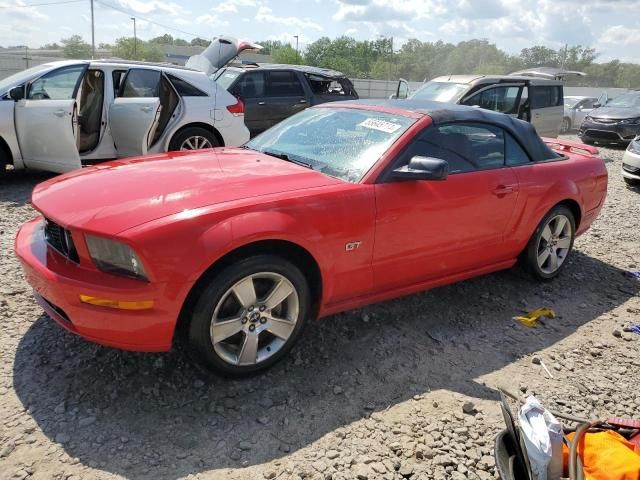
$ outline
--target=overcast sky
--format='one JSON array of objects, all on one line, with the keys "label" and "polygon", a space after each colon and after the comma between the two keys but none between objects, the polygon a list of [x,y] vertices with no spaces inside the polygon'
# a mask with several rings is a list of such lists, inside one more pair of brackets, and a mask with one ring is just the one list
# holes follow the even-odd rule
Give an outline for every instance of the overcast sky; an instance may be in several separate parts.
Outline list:
[{"label": "overcast sky", "polygon": [[[138,36],[147,39],[166,32],[190,40],[194,35],[209,38],[217,34],[226,34],[250,40],[275,39],[294,42],[293,35],[299,35],[301,47],[322,36],[334,37],[345,34],[360,39],[375,39],[378,35],[393,36],[396,49],[409,37],[429,42],[439,40],[454,42],[474,38],[486,38],[508,52],[517,53],[522,48],[536,44],[558,48],[566,43],[594,46],[601,54],[599,62],[615,58],[640,63],[640,0],[332,0],[183,0],[179,2],[156,0],[99,0],[95,0],[96,42],[112,42],[116,37],[132,35],[132,15],[137,16]],[[61,2],[65,0],[0,0],[0,46],[26,44],[33,47],[54,42],[77,33],[90,40],[90,0],[67,1],[58,5],[27,7],[23,5]],[[187,33],[145,22],[143,17]],[[104,4],[116,7],[124,12],[108,8]]]}]

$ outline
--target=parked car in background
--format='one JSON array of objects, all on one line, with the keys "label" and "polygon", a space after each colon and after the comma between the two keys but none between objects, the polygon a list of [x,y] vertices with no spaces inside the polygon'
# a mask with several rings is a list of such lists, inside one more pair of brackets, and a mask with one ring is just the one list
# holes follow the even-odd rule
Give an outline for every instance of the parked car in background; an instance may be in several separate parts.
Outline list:
[{"label": "parked car in background", "polygon": [[564,96],[564,117],[561,126],[560,133],[566,133],[573,129],[579,128],[587,115],[594,109],[596,104],[598,104],[598,99],[594,97],[578,96]]},{"label": "parked car in background", "polygon": [[527,76],[505,75],[501,76],[483,75],[451,75],[435,78],[410,94],[407,80],[400,79],[395,97],[451,103],[478,107],[507,114],[513,117],[532,123],[539,135],[546,137],[557,137],[560,130],[563,117],[563,81]]},{"label": "parked car in background", "polygon": [[624,154],[622,162],[622,175],[626,183],[631,186],[640,186],[640,135],[630,142]]},{"label": "parked car in background", "polygon": [[51,179],[33,189],[32,205],[43,215],[21,226],[14,247],[40,304],[51,318],[70,331],[98,343],[131,350],[169,351],[175,338],[184,338],[188,349],[208,367],[228,375],[242,375],[268,368],[291,349],[309,320],[510,267],[520,259],[537,280],[551,280],[566,266],[576,236],[585,232],[598,215],[607,193],[607,171],[595,148],[559,140],[550,149],[527,122],[481,109],[410,100],[330,103],[310,108],[279,123],[242,147],[153,155],[145,159],[119,160]]},{"label": "parked car in background", "polygon": [[[57,172],[66,172],[97,161],[163,151],[197,149],[228,145],[240,145],[249,139],[249,133],[244,124],[242,103],[214,82],[203,72],[169,65],[117,60],[73,60],[43,64],[21,72],[0,81],[0,168],[12,164],[15,169],[24,168]],[[225,64],[240,51],[235,47],[217,58],[220,65]],[[243,43],[243,48],[251,48],[250,44]]]},{"label": "parked car in background", "polygon": [[358,95],[351,81],[341,72],[309,66],[267,64],[244,64],[235,66],[229,66],[216,72],[214,78],[218,84],[243,101],[245,110],[245,122],[252,136],[256,135],[294,114],[308,107],[328,102],[358,99]]},{"label": "parked car in background", "polygon": [[580,127],[578,134],[584,143],[591,144],[596,142],[614,144],[627,144],[640,134],[640,90],[634,90],[610,99],[603,105],[589,113]]}]

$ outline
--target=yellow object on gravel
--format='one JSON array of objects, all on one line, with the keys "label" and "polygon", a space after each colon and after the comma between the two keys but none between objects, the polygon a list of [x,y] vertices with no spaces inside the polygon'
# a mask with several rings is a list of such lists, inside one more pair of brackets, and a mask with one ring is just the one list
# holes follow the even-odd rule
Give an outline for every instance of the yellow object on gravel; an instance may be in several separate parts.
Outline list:
[{"label": "yellow object on gravel", "polygon": [[512,319],[516,320],[525,326],[532,328],[537,326],[538,322],[541,317],[550,318],[555,318],[555,313],[553,309],[545,307],[541,307],[523,316],[517,316]]}]

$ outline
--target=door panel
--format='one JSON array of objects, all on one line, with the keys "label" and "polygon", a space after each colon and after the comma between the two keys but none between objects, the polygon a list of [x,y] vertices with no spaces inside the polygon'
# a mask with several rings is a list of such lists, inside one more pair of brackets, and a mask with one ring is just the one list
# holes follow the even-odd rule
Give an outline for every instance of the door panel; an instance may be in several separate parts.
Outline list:
[{"label": "door panel", "polygon": [[270,122],[270,127],[274,125],[294,114],[310,106],[309,99],[297,74],[293,71],[267,71],[267,83],[266,96],[264,100],[268,118]]},{"label": "door panel", "polygon": [[247,127],[250,131],[252,137],[269,128],[271,124],[265,100],[266,81],[264,72],[253,71],[243,73],[229,90],[231,94],[238,97],[244,102],[245,110],[244,120]]},{"label": "door panel", "polygon": [[110,107],[109,121],[118,157],[143,155],[147,153],[148,147],[158,124],[161,109],[159,98],[133,98],[121,97],[116,99]]},{"label": "door panel", "polygon": [[515,208],[517,193],[517,179],[510,168],[495,169],[451,175],[446,181],[414,181],[386,183],[375,185],[377,213],[374,258],[374,282],[377,292],[454,273],[493,263],[504,259],[500,246],[503,241],[503,235]]},{"label": "door panel", "polygon": [[551,137],[557,137],[560,129],[564,114],[562,87],[554,85],[536,85],[532,84],[529,88],[530,93],[531,115],[531,121],[540,136]]},{"label": "door panel", "polygon": [[77,146],[78,124],[76,101],[72,98],[56,100],[51,99],[21,100],[15,104],[15,123],[18,140],[25,165],[30,168],[62,173],[82,167]]}]

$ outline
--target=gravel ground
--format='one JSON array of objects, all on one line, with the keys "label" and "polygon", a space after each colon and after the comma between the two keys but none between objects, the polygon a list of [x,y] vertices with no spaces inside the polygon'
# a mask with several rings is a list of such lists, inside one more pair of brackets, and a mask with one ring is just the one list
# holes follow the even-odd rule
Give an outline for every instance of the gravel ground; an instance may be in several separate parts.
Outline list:
[{"label": "gravel ground", "polygon": [[[285,361],[263,375],[238,382],[207,376],[192,366],[180,351],[167,354],[135,354],[96,346],[66,333],[46,317],[34,301],[11,249],[17,225],[35,215],[27,202],[33,186],[48,175],[12,173],[0,185],[0,399],[0,478],[35,479],[121,478],[328,479],[494,479],[493,440],[503,425],[493,386],[502,384],[513,391],[534,392],[550,407],[588,417],[615,415],[640,416],[640,375],[639,336],[622,332],[622,327],[640,320],[640,281],[626,276],[626,270],[640,270],[640,191],[627,188],[619,174],[622,150],[601,148],[610,172],[609,195],[601,216],[589,232],[577,240],[574,254],[561,277],[548,284],[533,283],[518,268],[335,316],[311,325],[300,344]],[[542,306],[553,307],[559,316],[532,330],[513,321],[512,316]],[[554,378],[532,361],[534,355],[543,359]]]}]

